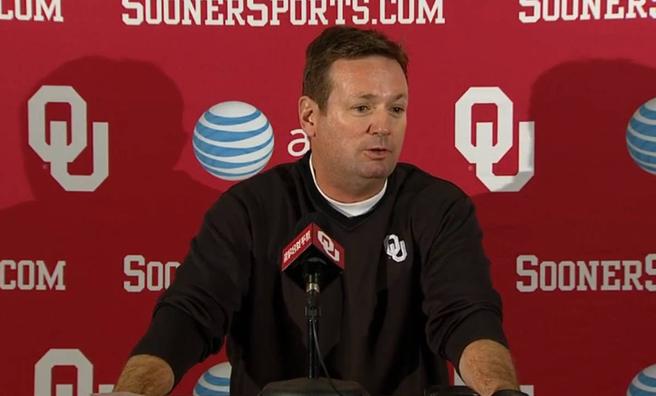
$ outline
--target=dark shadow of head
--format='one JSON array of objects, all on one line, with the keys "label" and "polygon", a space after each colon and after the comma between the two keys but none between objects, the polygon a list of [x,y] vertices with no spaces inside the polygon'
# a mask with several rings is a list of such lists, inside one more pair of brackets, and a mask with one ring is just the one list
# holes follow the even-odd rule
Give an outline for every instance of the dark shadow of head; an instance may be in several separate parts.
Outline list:
[{"label": "dark shadow of head", "polygon": [[644,231],[635,224],[645,224],[645,216],[639,208],[649,207],[656,197],[656,190],[652,187],[656,177],[639,168],[629,154],[626,140],[628,123],[639,107],[656,96],[656,70],[627,60],[597,60],[562,63],[546,71],[535,82],[532,87],[528,119],[535,122],[534,176],[519,192],[488,192],[474,197],[479,219],[485,232],[486,249],[493,260],[516,253],[520,247],[535,246],[558,246],[562,255],[569,250],[580,253],[584,249],[597,250],[606,241],[620,237],[616,230],[624,230],[624,239],[629,229],[637,241],[643,239],[636,236]]},{"label": "dark shadow of head", "polygon": [[530,119],[536,122],[536,170],[535,183],[537,188],[562,187],[574,190],[598,190],[611,183],[620,185],[648,175],[638,168],[628,153],[626,139],[627,126],[632,116],[640,106],[656,96],[656,70],[627,60],[593,60],[565,63],[557,66],[542,74],[533,85],[530,104]]},{"label": "dark shadow of head", "polygon": [[520,193],[486,193],[476,197],[477,203],[485,204],[488,198],[500,204],[505,201],[515,204],[523,198],[539,195],[544,198],[551,197],[557,201],[576,202],[583,199],[590,202],[595,193],[601,194],[630,184],[644,182],[645,177],[650,175],[639,168],[628,153],[626,139],[627,124],[640,106],[656,96],[656,70],[627,60],[592,60],[563,63],[548,70],[540,76],[532,86],[528,119],[535,122],[534,176],[522,189]]},{"label": "dark shadow of head", "polygon": [[[67,192],[51,174],[52,163],[44,162],[27,143],[28,135],[28,117],[35,116],[28,113],[27,102],[42,86],[59,86],[72,87],[86,104],[87,123],[86,127],[87,145],[77,157],[65,166],[70,175],[86,175],[94,172],[94,154],[93,123],[108,123],[108,176],[97,188],[93,194],[96,198],[118,194],[141,193],[166,182],[165,177],[177,161],[185,139],[182,126],[182,98],[174,82],[152,64],[130,60],[118,61],[100,57],[87,57],[74,60],[64,64],[43,78],[28,95],[21,119],[25,151],[25,166],[36,200],[49,199],[79,199],[92,194],[85,192]],[[51,121],[66,121],[68,145],[72,142],[71,122],[72,105],[51,103],[45,106],[46,141],[51,144],[50,129]]]}]

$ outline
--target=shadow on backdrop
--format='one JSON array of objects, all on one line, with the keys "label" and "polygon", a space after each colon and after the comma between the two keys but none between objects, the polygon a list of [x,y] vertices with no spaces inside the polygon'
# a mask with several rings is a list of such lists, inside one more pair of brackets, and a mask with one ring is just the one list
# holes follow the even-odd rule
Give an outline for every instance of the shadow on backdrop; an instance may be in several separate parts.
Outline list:
[{"label": "shadow on backdrop", "polygon": [[[539,289],[534,293],[520,293],[515,282],[529,283],[529,277],[517,275],[516,264],[519,255],[535,255],[539,261],[645,260],[646,254],[655,253],[653,226],[656,222],[653,204],[656,200],[656,176],[645,172],[636,165],[627,151],[626,132],[628,122],[639,107],[656,96],[656,70],[627,60],[590,60],[561,64],[543,73],[532,86],[529,119],[535,122],[535,175],[519,193],[489,193],[473,197],[485,235],[485,248],[491,260],[495,283],[505,298],[507,328],[512,329],[510,340],[518,349],[518,364],[525,377],[545,378],[561,372],[576,373],[578,383],[585,384],[586,393],[600,395],[625,394],[627,385],[649,355],[654,359],[656,348],[651,340],[656,327],[635,324],[647,308],[644,292],[610,292],[588,291],[551,292]],[[537,276],[548,287],[561,281],[567,288],[573,283],[567,266],[563,276],[552,278],[549,270]],[[540,394],[569,394],[568,381],[555,381],[540,390]],[[615,276],[622,280],[623,274],[620,269]],[[574,285],[581,280],[575,272]],[[597,279],[600,286],[603,280],[600,272]],[[614,376],[598,375],[612,371]]]},{"label": "shadow on backdrop", "polygon": [[[173,170],[187,138],[182,123],[183,100],[175,83],[153,64],[129,60],[118,61],[99,57],[86,57],[69,62],[56,69],[26,93],[20,120],[26,170],[35,200],[0,211],[0,228],[4,231],[0,259],[42,261],[51,273],[59,260],[65,261],[63,279],[66,290],[49,292],[2,290],[3,312],[24,325],[5,329],[9,334],[3,337],[2,348],[15,363],[16,373],[5,373],[2,389],[15,390],[15,394],[28,394],[34,390],[19,387],[33,384],[34,363],[50,348],[79,348],[88,358],[96,357],[96,383],[113,383],[132,346],[147,326],[153,305],[168,276],[166,262],[181,262],[206,210],[222,194],[193,181],[185,172]],[[43,85],[72,86],[87,103],[88,145],[68,168],[70,174],[89,174],[93,169],[93,142],[91,122],[108,122],[109,176],[92,192],[67,192],[57,183],[50,172],[50,164],[44,162],[28,144],[28,100]],[[39,270],[36,264],[21,271],[6,271],[9,281],[23,277],[22,284],[39,284]],[[46,110],[46,125],[51,120],[70,120],[71,106],[51,103]],[[128,276],[125,272],[125,261],[141,275]],[[126,292],[126,283],[138,290],[141,286],[145,295]],[[69,383],[75,383],[75,373],[63,373],[71,377]],[[31,270],[35,279],[27,279]],[[128,254],[137,257],[126,261]]]}]

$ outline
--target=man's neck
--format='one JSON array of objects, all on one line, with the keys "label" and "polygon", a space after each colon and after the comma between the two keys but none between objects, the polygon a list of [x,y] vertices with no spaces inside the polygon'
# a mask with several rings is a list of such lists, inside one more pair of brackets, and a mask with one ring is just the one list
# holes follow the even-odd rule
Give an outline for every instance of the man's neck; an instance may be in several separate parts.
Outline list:
[{"label": "man's neck", "polygon": [[310,155],[309,162],[311,172],[317,186],[324,195],[340,203],[355,203],[367,200],[381,192],[386,185],[387,179],[370,179],[363,183],[354,183],[351,185],[344,183],[332,183],[328,181],[325,174],[320,171],[318,173],[312,161],[312,155]]}]

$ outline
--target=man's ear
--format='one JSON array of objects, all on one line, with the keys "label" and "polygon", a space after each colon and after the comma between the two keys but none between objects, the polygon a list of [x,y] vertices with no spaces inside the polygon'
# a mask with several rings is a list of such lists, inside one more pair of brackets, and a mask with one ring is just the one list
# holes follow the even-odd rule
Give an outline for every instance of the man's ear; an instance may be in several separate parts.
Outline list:
[{"label": "man's ear", "polygon": [[298,105],[298,112],[299,120],[301,127],[309,137],[313,138],[316,134],[316,119],[319,113],[319,109],[318,105],[314,100],[307,96],[303,96],[299,98]]}]

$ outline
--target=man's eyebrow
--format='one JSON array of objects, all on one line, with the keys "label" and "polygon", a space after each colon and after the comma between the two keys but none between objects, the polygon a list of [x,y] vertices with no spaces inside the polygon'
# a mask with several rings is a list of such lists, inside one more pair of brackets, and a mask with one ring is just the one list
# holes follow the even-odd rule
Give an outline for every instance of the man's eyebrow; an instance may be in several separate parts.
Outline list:
[{"label": "man's eyebrow", "polygon": [[[373,100],[379,98],[379,96],[374,94],[361,94],[357,95],[354,95],[354,97],[360,99]],[[393,97],[392,100],[396,100],[408,98],[406,94],[400,93]]]}]

